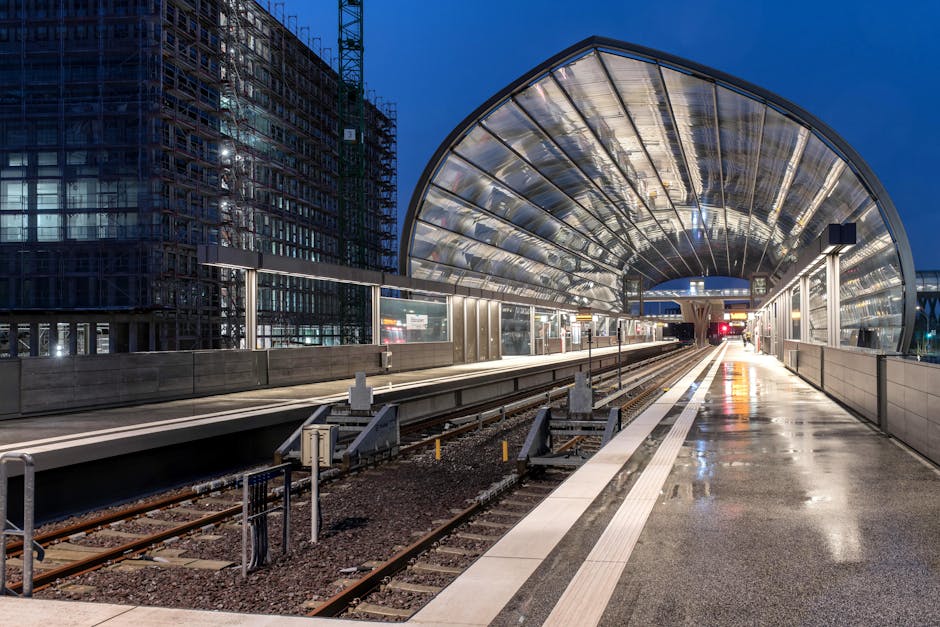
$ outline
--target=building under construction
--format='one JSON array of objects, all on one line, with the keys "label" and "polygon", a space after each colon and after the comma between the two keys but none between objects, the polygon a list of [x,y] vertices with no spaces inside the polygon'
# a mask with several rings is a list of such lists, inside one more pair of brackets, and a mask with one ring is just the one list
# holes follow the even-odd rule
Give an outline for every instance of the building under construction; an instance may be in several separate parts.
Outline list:
[{"label": "building under construction", "polygon": [[[394,108],[363,98],[361,195],[351,202],[340,202],[341,141],[339,73],[311,47],[311,39],[252,0],[0,0],[0,265],[0,353],[7,355],[81,353],[240,347],[244,345],[244,282],[235,272],[198,265],[197,245],[214,244],[331,263],[355,262],[362,267],[391,271],[396,265],[396,122]],[[361,331],[350,332],[339,285],[294,277],[265,275],[258,285],[258,333],[261,346],[371,341],[369,321],[361,319]],[[342,233],[343,222],[357,224],[356,231]]]}]

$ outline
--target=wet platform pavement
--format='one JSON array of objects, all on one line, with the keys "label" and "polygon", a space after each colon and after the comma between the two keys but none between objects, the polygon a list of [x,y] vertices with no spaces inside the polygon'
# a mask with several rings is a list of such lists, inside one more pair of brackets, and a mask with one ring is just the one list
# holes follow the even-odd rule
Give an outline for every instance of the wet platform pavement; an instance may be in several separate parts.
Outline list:
[{"label": "wet platform pavement", "polygon": [[[705,365],[674,394],[678,401],[647,434],[623,431],[617,438],[635,438],[636,448],[627,461],[606,475],[589,463],[557,491],[554,514],[521,522],[506,538],[522,559],[500,559],[507,572],[520,564],[531,573],[489,607],[486,598],[465,596],[460,591],[500,587],[500,577],[482,579],[469,570],[408,622],[425,625],[692,625],[940,625],[940,472],[863,422],[788,371],[771,356],[756,355],[736,342],[727,346],[720,361]],[[32,601],[26,614],[21,603],[0,601],[0,624],[53,624],[62,606]],[[98,611],[95,621],[70,624],[129,624],[140,609],[121,608],[111,621]],[[297,618],[240,615],[237,624],[291,625]],[[174,624],[181,616],[170,610],[145,609],[148,624]],[[207,624],[230,624],[233,615],[207,614]],[[557,510],[566,500],[582,512],[571,516]],[[536,569],[527,560],[526,554],[541,554]],[[559,532],[558,525],[568,518],[570,527]]]}]

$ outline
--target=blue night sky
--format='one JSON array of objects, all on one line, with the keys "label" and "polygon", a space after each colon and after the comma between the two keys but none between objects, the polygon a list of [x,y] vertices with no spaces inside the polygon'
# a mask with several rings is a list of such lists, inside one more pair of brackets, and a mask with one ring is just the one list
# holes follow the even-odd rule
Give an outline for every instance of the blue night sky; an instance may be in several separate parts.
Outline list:
[{"label": "blue night sky", "polygon": [[[924,0],[898,2],[846,1],[733,2],[716,0],[633,2],[622,1],[502,0],[365,0],[365,74],[367,87],[399,107],[399,227],[421,172],[443,139],[467,115],[496,92],[539,63],[588,36],[599,35],[647,46],[709,66],[759,85],[799,105],[827,123],[860,153],[883,183],[902,216],[918,270],[940,268],[940,209],[937,205],[937,157],[940,141],[937,119],[940,94],[940,2]],[[338,21],[336,0],[285,0],[283,13],[294,16],[335,53]]]}]

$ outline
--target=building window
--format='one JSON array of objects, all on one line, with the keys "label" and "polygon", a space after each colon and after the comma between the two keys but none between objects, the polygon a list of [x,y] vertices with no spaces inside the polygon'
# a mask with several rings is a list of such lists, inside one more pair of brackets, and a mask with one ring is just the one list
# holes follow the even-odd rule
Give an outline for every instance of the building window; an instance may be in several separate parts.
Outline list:
[{"label": "building window", "polygon": [[57,213],[49,214],[37,214],[37,241],[58,241],[62,239],[61,231],[62,225],[62,215]]},{"label": "building window", "polygon": [[24,181],[16,181],[4,181],[0,182],[0,210],[5,211],[27,211],[27,187]]},{"label": "building window", "polygon": [[36,208],[39,210],[56,210],[61,208],[59,194],[60,184],[60,180],[38,180],[36,186],[37,191],[36,198]]}]

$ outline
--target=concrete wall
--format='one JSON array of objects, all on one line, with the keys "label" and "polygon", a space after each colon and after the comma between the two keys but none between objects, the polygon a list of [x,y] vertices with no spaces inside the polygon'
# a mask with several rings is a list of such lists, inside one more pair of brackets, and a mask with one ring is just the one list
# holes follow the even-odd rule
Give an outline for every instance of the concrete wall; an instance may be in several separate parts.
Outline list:
[{"label": "concrete wall", "polygon": [[878,398],[878,358],[875,354],[825,347],[823,351],[824,355],[824,380],[823,391],[872,422],[879,423]]},{"label": "concrete wall", "polygon": [[193,353],[193,393],[198,396],[259,388],[268,385],[267,355],[263,352],[238,350],[201,351]]},{"label": "concrete wall", "polygon": [[[33,357],[0,361],[0,419],[29,414],[46,413],[169,400],[353,377],[358,370],[372,375],[384,372],[381,355],[387,348],[375,345],[272,349],[265,351],[219,350],[215,351],[135,353],[120,353],[58,357]],[[448,342],[392,345],[392,372],[453,365],[453,346]]]},{"label": "concrete wall", "polygon": [[20,359],[5,359],[0,361],[0,419],[14,417],[20,414]]},{"label": "concrete wall", "polygon": [[194,395],[194,354],[190,352],[166,353],[123,353],[60,357],[37,357],[20,359],[20,410],[23,414],[74,410],[88,407],[135,403],[186,397]]},{"label": "concrete wall", "polygon": [[889,433],[936,463],[940,463],[940,366],[926,363],[890,357],[885,359],[886,392],[887,398],[884,430]]},{"label": "concrete wall", "polygon": [[[371,375],[383,373],[382,354],[387,347],[372,345],[272,349],[265,351],[219,351],[128,353],[58,357],[35,357],[0,361],[0,418],[13,418],[23,415],[75,411],[93,408],[153,402],[353,377],[358,370]],[[454,364],[454,349],[450,342],[391,345],[392,372],[446,366]],[[513,385],[520,390],[551,380],[568,377],[581,370],[587,370],[587,351],[581,351],[576,362],[563,364],[550,373],[524,372]],[[670,343],[651,346],[625,354],[624,364],[674,349],[675,345]],[[593,355],[593,369],[616,364],[616,355]],[[495,391],[488,388],[468,391],[465,404]],[[438,405],[439,399],[419,400],[430,408]]]},{"label": "concrete wall", "polygon": [[[380,374],[386,372],[382,367],[381,354],[387,350],[384,346],[370,345],[314,347],[267,350],[268,385],[274,387],[353,377],[356,372],[364,372],[368,375]],[[388,345],[388,349],[392,354],[392,372],[453,365],[454,353],[452,344],[447,342]]]},{"label": "concrete wall", "polygon": [[[823,346],[795,341],[787,340],[784,344],[784,362],[787,367],[796,372],[804,379],[816,386],[821,388],[823,384]],[[799,351],[795,354],[795,361],[791,357],[793,350]]]}]

